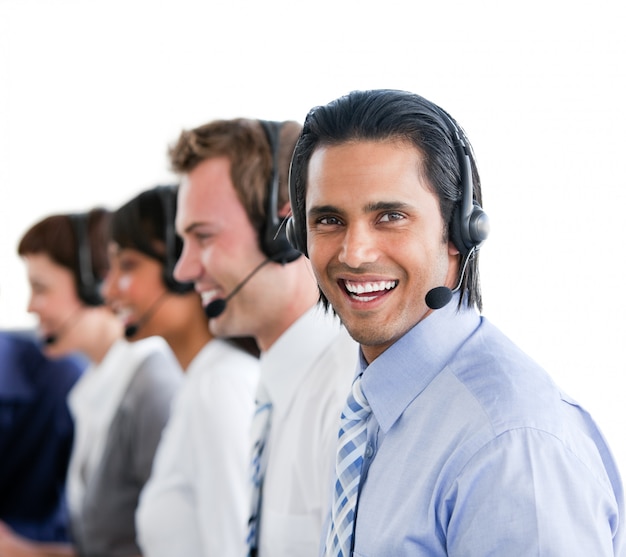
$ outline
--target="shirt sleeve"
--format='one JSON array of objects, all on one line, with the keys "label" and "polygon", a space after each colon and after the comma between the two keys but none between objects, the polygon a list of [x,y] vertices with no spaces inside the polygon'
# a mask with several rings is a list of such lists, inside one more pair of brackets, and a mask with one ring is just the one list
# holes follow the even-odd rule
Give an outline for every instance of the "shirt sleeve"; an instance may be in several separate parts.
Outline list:
[{"label": "shirt sleeve", "polygon": [[598,557],[614,555],[613,541],[618,525],[617,505],[607,477],[596,474],[603,467],[586,461],[568,448],[566,443],[543,431],[521,427],[504,433],[478,452],[459,475],[444,501],[441,513],[447,526],[446,538],[449,556],[480,557],[487,555],[562,555],[586,557],[592,555]]}]

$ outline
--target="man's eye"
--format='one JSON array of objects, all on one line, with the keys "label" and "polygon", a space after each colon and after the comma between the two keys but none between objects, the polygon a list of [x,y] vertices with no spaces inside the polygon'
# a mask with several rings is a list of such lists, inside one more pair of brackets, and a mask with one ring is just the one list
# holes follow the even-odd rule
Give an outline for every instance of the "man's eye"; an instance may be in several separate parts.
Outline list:
[{"label": "man's eye", "polygon": [[206,232],[202,232],[196,231],[194,234],[194,238],[197,243],[202,244],[206,243],[207,242],[211,239],[213,235],[210,233]]},{"label": "man's eye", "polygon": [[405,217],[401,214],[396,212],[392,212],[390,213],[386,213],[380,217],[380,222],[390,222],[400,220],[404,218]]},{"label": "man's eye", "polygon": [[318,221],[319,224],[328,225],[336,225],[340,224],[340,222],[338,218],[333,216],[328,216],[324,217],[321,217]]}]

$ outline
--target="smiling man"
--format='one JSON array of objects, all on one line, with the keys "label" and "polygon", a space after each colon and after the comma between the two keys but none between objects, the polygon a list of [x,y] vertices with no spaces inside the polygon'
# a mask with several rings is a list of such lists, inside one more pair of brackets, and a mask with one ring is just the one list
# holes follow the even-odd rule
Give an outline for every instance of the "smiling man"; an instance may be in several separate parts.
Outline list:
[{"label": "smiling man", "polygon": [[478,251],[490,231],[483,209],[480,182],[470,145],[460,127],[444,110],[418,95],[398,90],[357,91],[309,112],[294,152],[290,180],[292,216],[287,229],[292,244],[309,257],[325,303],[330,304],[361,348],[361,363],[343,414],[338,443],[334,496],[322,545],[323,556],[424,556],[547,555],[590,556],[624,555],[624,511],[622,486],[617,467],[601,434],[590,416],[551,381],[550,376],[483,317],[478,271]]},{"label": "smiling man", "polygon": [[[212,334],[221,337],[253,336],[261,350],[261,369],[253,431],[260,431],[252,454],[257,465],[251,506],[248,528],[249,555],[263,557],[314,557],[317,553],[328,498],[336,431],[341,410],[358,358],[358,347],[336,318],[317,306],[318,290],[309,262],[288,244],[282,220],[289,208],[287,179],[290,159],[301,126],[295,122],[270,122],[246,119],[216,120],[182,133],[170,153],[173,169],[181,175],[176,223],[185,246],[174,273],[179,280],[194,282],[204,301]],[[222,527],[217,523],[202,525],[209,530]]]}]

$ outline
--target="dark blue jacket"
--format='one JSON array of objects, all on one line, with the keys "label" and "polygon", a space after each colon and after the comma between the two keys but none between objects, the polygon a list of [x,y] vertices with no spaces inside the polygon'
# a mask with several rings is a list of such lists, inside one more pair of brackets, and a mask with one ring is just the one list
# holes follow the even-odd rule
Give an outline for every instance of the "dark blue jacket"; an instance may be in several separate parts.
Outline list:
[{"label": "dark blue jacket", "polygon": [[85,368],[85,360],[75,357],[52,360],[44,356],[34,336],[0,331],[0,518],[22,535],[39,541],[64,541],[68,539],[67,514],[65,499],[65,480],[73,439],[73,423],[67,404],[67,394]]}]

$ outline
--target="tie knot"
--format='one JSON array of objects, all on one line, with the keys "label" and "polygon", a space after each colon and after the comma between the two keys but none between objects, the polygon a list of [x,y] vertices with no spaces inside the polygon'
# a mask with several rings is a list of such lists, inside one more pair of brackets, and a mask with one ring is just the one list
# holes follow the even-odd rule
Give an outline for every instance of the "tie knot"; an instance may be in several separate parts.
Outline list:
[{"label": "tie knot", "polygon": [[361,375],[359,375],[353,383],[351,392],[348,398],[346,407],[344,411],[344,418],[350,420],[363,420],[370,414],[371,410],[370,406],[363,392],[361,385]]}]

